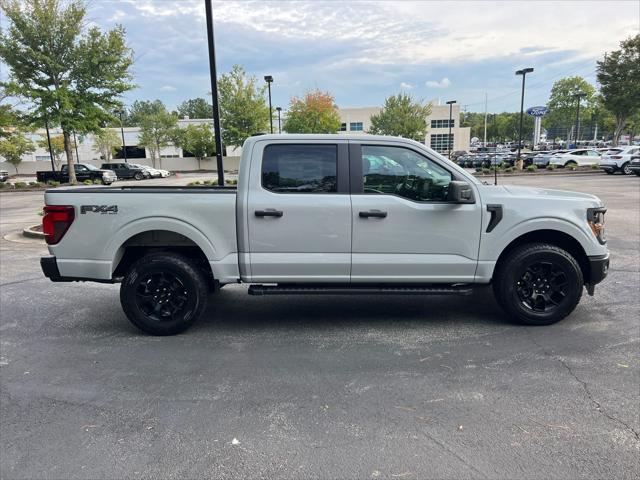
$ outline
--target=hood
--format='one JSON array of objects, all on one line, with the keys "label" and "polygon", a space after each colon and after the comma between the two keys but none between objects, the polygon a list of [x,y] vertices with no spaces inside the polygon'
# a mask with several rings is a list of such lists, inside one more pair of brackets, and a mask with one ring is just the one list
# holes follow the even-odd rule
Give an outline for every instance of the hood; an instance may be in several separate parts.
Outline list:
[{"label": "hood", "polygon": [[564,200],[583,200],[592,201],[600,204],[602,203],[598,197],[594,195],[583,193],[570,191],[539,188],[535,187],[513,186],[509,185],[503,187],[510,195],[518,197],[525,197],[534,199],[542,197],[559,199]]}]

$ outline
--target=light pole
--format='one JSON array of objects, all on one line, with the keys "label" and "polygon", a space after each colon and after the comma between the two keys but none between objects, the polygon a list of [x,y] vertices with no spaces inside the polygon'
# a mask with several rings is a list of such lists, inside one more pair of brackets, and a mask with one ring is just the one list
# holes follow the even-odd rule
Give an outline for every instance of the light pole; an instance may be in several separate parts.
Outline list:
[{"label": "light pole", "polygon": [[129,163],[127,161],[127,157],[125,141],[123,126],[123,110],[121,109],[116,111],[116,112],[119,116],[121,129],[122,145],[122,149],[125,163]]},{"label": "light pole", "polygon": [[586,97],[586,93],[578,91],[572,96],[577,99],[576,120],[576,124],[575,122],[576,127],[575,131],[574,140],[575,148],[578,148],[579,132],[580,124],[580,120],[579,116],[581,99],[582,98]]},{"label": "light pole", "polygon": [[529,68],[522,69],[515,72],[516,75],[522,75],[522,83],[521,104],[521,108],[519,126],[519,138],[516,163],[519,170],[522,170],[523,166],[521,158],[522,139],[523,121],[523,116],[524,112],[523,108],[524,104],[524,100],[525,82],[526,74],[534,71],[534,68],[529,67]]},{"label": "light pole", "polygon": [[458,101],[454,100],[452,100],[445,103],[449,105],[449,125],[448,123],[449,128],[448,130],[447,147],[449,160],[451,157],[451,150],[453,146],[452,137],[451,139],[452,121],[452,105],[456,103]]},{"label": "light pole", "polygon": [[278,133],[280,134],[282,133],[281,124],[281,114],[282,108],[280,107],[276,107],[276,109],[278,113]]},{"label": "light pole", "polygon": [[218,186],[224,186],[223,147],[221,135],[220,119],[218,95],[214,34],[212,12],[212,0],[205,0],[205,8],[207,31],[210,74],[214,131],[216,146],[216,153],[218,180]]},{"label": "light pole", "polygon": [[273,81],[273,77],[270,75],[266,75],[263,79],[267,82],[268,88],[269,107],[270,129],[270,133],[274,134],[273,133],[273,119],[272,110],[271,89],[271,84]]}]

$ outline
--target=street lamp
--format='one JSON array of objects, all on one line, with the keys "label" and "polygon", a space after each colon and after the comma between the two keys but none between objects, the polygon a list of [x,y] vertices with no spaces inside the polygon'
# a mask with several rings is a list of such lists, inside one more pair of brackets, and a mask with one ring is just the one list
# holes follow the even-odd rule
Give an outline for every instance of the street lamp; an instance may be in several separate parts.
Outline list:
[{"label": "street lamp", "polygon": [[522,69],[515,72],[516,75],[522,75],[522,84],[521,103],[521,107],[519,127],[519,138],[516,163],[517,161],[517,168],[522,171],[523,164],[522,166],[521,153],[522,141],[523,119],[523,114],[525,83],[526,74],[534,71],[534,68],[529,67],[529,68]]},{"label": "street lamp", "polygon": [[453,146],[452,137],[451,139],[452,121],[452,105],[456,103],[458,101],[452,100],[445,103],[449,105],[449,127],[447,141],[447,147],[449,159],[451,158],[451,150]]},{"label": "street lamp", "polygon": [[216,165],[219,186],[225,186],[224,174],[223,155],[224,148],[221,135],[219,100],[217,81],[217,75],[215,49],[214,31],[212,7],[212,0],[205,0],[205,12],[207,32],[208,49],[212,98],[212,106],[214,133],[216,146]]},{"label": "street lamp", "polygon": [[123,116],[122,118],[124,111],[121,109],[115,111],[119,116],[121,129],[122,145],[122,149],[125,163],[129,163],[127,161],[127,157],[125,141],[123,126]]},{"label": "street lamp", "polygon": [[282,108],[280,107],[276,107],[276,109],[278,113],[278,130],[280,134],[282,133],[281,124],[281,114]]},{"label": "street lamp", "polygon": [[268,85],[269,110],[270,116],[269,114],[270,122],[270,133],[274,134],[273,133],[273,119],[272,110],[271,89],[271,84],[273,81],[273,77],[270,75],[265,75],[264,78]]},{"label": "street lamp", "polygon": [[579,117],[580,107],[581,98],[587,97],[586,93],[578,91],[572,96],[577,99],[576,120],[575,126],[576,126],[575,132],[574,139],[575,148],[578,148],[580,121]]}]

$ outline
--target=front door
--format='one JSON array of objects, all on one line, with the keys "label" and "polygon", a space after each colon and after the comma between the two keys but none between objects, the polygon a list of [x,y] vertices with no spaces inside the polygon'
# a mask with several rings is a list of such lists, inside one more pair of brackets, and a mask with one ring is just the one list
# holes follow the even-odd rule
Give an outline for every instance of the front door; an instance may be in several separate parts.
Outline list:
[{"label": "front door", "polygon": [[476,204],[453,204],[447,202],[448,185],[456,175],[446,167],[446,162],[440,162],[427,157],[426,153],[415,148],[373,143],[369,145],[354,144],[350,145],[352,181],[352,218],[353,226],[352,283],[370,282],[391,283],[440,283],[473,282],[476,271],[481,223],[481,208],[476,194]]},{"label": "front door", "polygon": [[252,282],[267,283],[327,282],[344,283],[349,282],[351,255],[351,205],[349,192],[348,163],[348,145],[346,140],[318,141],[314,143],[276,142],[256,142],[253,152],[245,214],[249,244],[240,247],[249,251],[250,271],[244,273]]}]

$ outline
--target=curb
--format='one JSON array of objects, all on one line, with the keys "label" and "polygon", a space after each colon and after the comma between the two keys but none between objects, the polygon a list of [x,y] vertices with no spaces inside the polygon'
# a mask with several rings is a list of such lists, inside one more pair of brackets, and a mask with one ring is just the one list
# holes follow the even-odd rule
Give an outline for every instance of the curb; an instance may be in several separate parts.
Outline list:
[{"label": "curb", "polygon": [[37,225],[33,225],[25,227],[22,232],[22,235],[29,238],[44,239],[45,239],[45,234],[41,231],[37,230],[41,228],[41,224],[35,224]]}]

